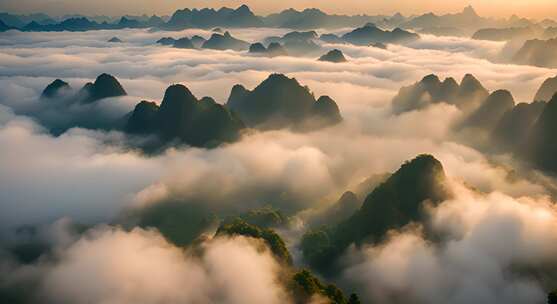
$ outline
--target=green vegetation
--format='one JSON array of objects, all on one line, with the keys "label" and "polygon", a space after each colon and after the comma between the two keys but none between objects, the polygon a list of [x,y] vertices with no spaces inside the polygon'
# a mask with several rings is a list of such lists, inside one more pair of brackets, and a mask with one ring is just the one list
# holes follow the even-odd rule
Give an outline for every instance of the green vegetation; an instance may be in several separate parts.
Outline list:
[{"label": "green vegetation", "polygon": [[319,294],[331,300],[331,303],[338,304],[343,304],[348,303],[342,291],[334,285],[332,284],[325,285],[309,271],[304,269],[297,272],[293,275],[292,280],[293,288],[297,298],[303,299],[305,304],[314,294]]},{"label": "green vegetation", "polygon": [[[268,245],[275,256],[279,261],[287,265],[285,270],[289,279],[287,286],[294,298],[296,303],[308,303],[311,297],[318,294],[331,300],[331,303],[338,304],[355,304],[360,303],[357,295],[352,294],[347,301],[343,293],[339,288],[332,284],[324,284],[308,270],[304,269],[297,271],[287,266],[292,266],[292,259],[284,242],[273,230],[250,224],[239,218],[237,218],[231,222],[221,225],[217,231],[216,235],[239,235],[262,239]],[[258,215],[261,211],[253,212]],[[273,209],[263,208],[268,211]]]},{"label": "green vegetation", "polygon": [[249,224],[265,228],[276,227],[281,226],[287,224],[288,220],[286,216],[283,215],[281,211],[269,206],[251,210],[236,217],[229,217],[224,220],[224,223],[229,223],[233,222],[237,217]]},{"label": "green vegetation", "polygon": [[398,229],[412,222],[418,222],[424,220],[423,207],[425,202],[438,203],[450,197],[450,192],[446,186],[446,179],[443,168],[440,162],[430,155],[420,155],[411,161],[403,164],[399,170],[369,194],[360,210],[337,226],[309,232],[303,237],[301,245],[305,259],[314,267],[320,270],[329,270],[335,260],[352,242],[358,245],[364,242],[369,242],[373,243],[382,241],[389,230]]},{"label": "green vegetation", "polygon": [[248,127],[252,127],[266,129],[277,129],[293,126],[299,128],[304,126],[305,119],[322,119],[330,124],[338,123],[342,119],[336,103],[330,98],[324,98],[318,104],[313,94],[307,86],[303,86],[294,78],[290,78],[281,74],[272,74],[252,91],[247,90],[243,87],[239,86],[235,86],[232,90],[227,104],[228,108],[238,114],[240,118]]},{"label": "green vegetation", "polygon": [[178,246],[182,246],[190,244],[212,225],[217,224],[217,217],[200,204],[188,204],[181,202],[170,202],[153,205],[142,210],[137,214],[140,227],[152,227],[156,228],[170,241]]},{"label": "green vegetation", "polygon": [[270,229],[257,227],[248,223],[237,217],[233,222],[221,225],[217,230],[216,235],[231,235],[229,236],[239,235],[261,239],[267,244],[278,260],[288,265],[292,265],[292,259],[289,252],[286,247],[286,245],[277,233]]},{"label": "green vegetation", "polygon": [[213,147],[223,142],[232,142],[239,137],[244,125],[240,119],[226,107],[216,103],[212,98],[203,98],[199,101],[184,85],[171,85],[166,91],[160,107],[153,103],[143,101],[136,106],[130,115],[124,130],[133,134],[157,134],[166,142],[178,139],[187,144],[200,147]]}]

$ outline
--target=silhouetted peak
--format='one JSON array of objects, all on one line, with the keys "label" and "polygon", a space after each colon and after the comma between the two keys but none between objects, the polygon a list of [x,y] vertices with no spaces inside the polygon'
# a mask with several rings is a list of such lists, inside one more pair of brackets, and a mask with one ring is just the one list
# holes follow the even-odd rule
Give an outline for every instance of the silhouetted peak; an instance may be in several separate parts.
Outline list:
[{"label": "silhouetted peak", "polygon": [[163,37],[163,38],[158,39],[156,43],[164,45],[173,45],[176,41],[177,40],[171,37]]},{"label": "silhouetted peak", "polygon": [[434,84],[439,84],[441,83],[439,77],[437,75],[433,74],[430,74],[426,76],[420,81],[423,83],[431,84],[436,83]]},{"label": "silhouetted peak", "polygon": [[463,126],[466,126],[483,129],[491,132],[507,112],[513,109],[514,105],[514,99],[511,93],[506,90],[497,90],[488,96],[486,100],[480,105],[478,109],[471,114],[464,122]]},{"label": "silhouetted peak", "polygon": [[534,96],[534,101],[549,101],[557,91],[557,76],[554,76],[556,77],[546,79],[540,87],[536,93],[535,98]]},{"label": "silhouetted peak", "polygon": [[90,103],[105,98],[123,96],[127,95],[126,91],[114,76],[104,73],[97,77],[94,83],[88,83],[80,90],[79,97],[84,103]]},{"label": "silhouetted peak", "polygon": [[318,36],[317,32],[313,31],[302,31],[304,32],[296,31],[291,31],[293,32],[286,33],[282,38],[283,41],[290,41],[294,40],[299,41],[305,41],[309,40],[316,39]]},{"label": "silhouetted peak", "polygon": [[62,80],[58,79],[56,79],[46,87],[43,91],[41,95],[41,97],[48,98],[52,98],[62,94],[64,90],[69,90],[71,89],[70,85],[66,82]]},{"label": "silhouetted peak", "polygon": [[321,14],[325,14],[324,12],[317,8],[307,8],[303,10],[304,13]]},{"label": "silhouetted peak", "polygon": [[320,103],[321,104],[336,104],[334,100],[330,97],[326,95],[324,95],[320,97],[319,98],[316,102],[316,104]]},{"label": "silhouetted peak", "polygon": [[[407,188],[411,188],[420,194],[421,197],[410,198],[420,204],[423,200],[428,199],[434,202],[439,202],[449,197],[451,193],[447,187],[447,180],[442,163],[433,156],[428,154],[422,154],[411,160],[404,163],[385,183],[395,187],[390,189],[402,194]],[[381,187],[385,185],[380,185],[376,190]],[[384,204],[389,202],[380,202]]]},{"label": "silhouetted peak", "polygon": [[173,103],[180,103],[187,102],[189,103],[198,101],[195,97],[187,87],[181,84],[175,84],[168,87],[165,92],[163,100],[161,104],[161,108]]},{"label": "silhouetted peak", "polygon": [[356,29],[343,35],[342,38],[347,42],[358,45],[369,45],[373,43],[401,43],[408,42],[416,40],[420,38],[420,36],[414,33],[403,30],[399,28],[392,31],[384,30],[380,29],[372,23],[368,23],[364,26]]},{"label": "silhouetted peak", "polygon": [[337,104],[333,99],[328,96],[320,96],[313,106],[313,114],[318,118],[322,119],[328,125],[334,124],[342,121],[342,119],[339,108]]},{"label": "silhouetted peak", "polygon": [[[390,227],[376,227],[381,229],[374,231],[377,237],[381,238],[385,232],[391,228],[400,227],[411,221],[420,220],[422,211],[422,204],[426,201],[435,204],[439,203],[452,196],[452,192],[450,188],[441,162],[431,155],[426,154],[422,154],[411,160],[406,162],[393,174],[383,183],[376,187],[367,197],[362,208],[368,220],[397,214],[398,220],[389,219],[394,225]],[[389,214],[375,214],[379,210],[384,210],[384,208],[391,208],[386,212]]]},{"label": "silhouetted peak", "polygon": [[228,107],[233,108],[234,108],[239,105],[250,92],[251,91],[247,90],[243,85],[237,84],[232,87],[231,92],[227,101],[227,103]]},{"label": "silhouetted peak", "polygon": [[463,9],[462,14],[469,16],[478,16],[475,10],[472,5],[469,5]]},{"label": "silhouetted peak", "polygon": [[190,40],[191,40],[191,42],[195,48],[201,48],[202,46],[206,41],[206,39],[198,35],[194,35]]},{"label": "silhouetted peak", "polygon": [[317,60],[322,61],[326,61],[336,63],[345,62],[347,61],[342,52],[343,51],[337,50],[339,49],[335,49],[328,52],[328,53],[322,56]]},{"label": "silhouetted peak", "polygon": [[458,87],[459,86],[457,82],[454,78],[450,77],[446,78],[442,83],[442,85],[454,87]]},{"label": "silhouetted peak", "polygon": [[492,138],[495,142],[492,146],[496,151],[506,152],[511,151],[516,151],[516,148],[524,145],[533,126],[540,116],[546,105],[546,102],[542,101],[537,101],[530,103],[519,103],[510,110],[506,112],[497,124],[492,133]]},{"label": "silhouetted peak", "polygon": [[81,91],[87,91],[87,92],[93,89],[94,88],[94,84],[92,82],[88,82],[82,87]]},{"label": "silhouetted peak", "polygon": [[342,205],[347,204],[353,204],[355,201],[357,204],[358,200],[358,199],[355,193],[351,191],[347,191],[345,192],[344,192],[338,201],[338,204]]},{"label": "silhouetted peak", "polygon": [[156,117],[158,113],[159,107],[155,102],[151,102],[143,100],[135,106],[135,107],[129,118],[125,127],[126,132],[138,134],[153,132],[156,126]]},{"label": "silhouetted peak", "polygon": [[476,90],[486,90],[483,86],[478,79],[477,79],[471,74],[466,74],[463,78],[461,82],[461,88],[466,91],[471,90],[475,91]]},{"label": "silhouetted peak", "polygon": [[98,90],[101,95],[105,95],[107,97],[122,96],[127,95],[126,91],[123,88],[117,79],[113,76],[109,74],[103,73],[97,77],[94,83],[95,90]]},{"label": "silhouetted peak", "polygon": [[459,86],[455,79],[451,77],[447,78],[441,83],[440,88],[440,92],[439,97],[445,100],[445,101],[449,101],[451,100],[458,94]]},{"label": "silhouetted peak", "polygon": [[225,50],[229,49],[239,51],[248,49],[250,44],[244,41],[234,38],[228,31],[223,34],[213,33],[210,38],[210,39],[204,42],[202,48],[209,49]]},{"label": "silhouetted peak", "polygon": [[231,92],[233,94],[238,94],[246,92],[249,92],[244,86],[240,84],[237,84],[233,86]]},{"label": "silhouetted peak", "polygon": [[250,45],[249,52],[252,53],[265,53],[267,50],[264,45],[258,42]]},{"label": "silhouetted peak", "polygon": [[113,43],[120,43],[124,42],[119,38],[117,37],[113,37],[109,40],[108,41],[108,42]]},{"label": "silhouetted peak", "polygon": [[497,90],[490,94],[490,95],[486,101],[487,102],[491,102],[489,101],[501,103],[502,102],[507,103],[511,103],[514,107],[514,99],[511,93],[507,90]]},{"label": "silhouetted peak", "polygon": [[175,48],[188,49],[193,49],[194,47],[194,46],[190,39],[186,37],[184,37],[174,41],[173,45]]},{"label": "silhouetted peak", "polygon": [[275,73],[268,75],[268,78],[263,81],[257,88],[270,87],[277,89],[280,88],[296,87],[300,87],[300,85],[296,79],[294,78],[290,78],[283,74]]},{"label": "silhouetted peak", "polygon": [[271,42],[273,43],[270,43],[267,49],[267,52],[269,56],[284,56],[288,55],[287,51],[286,50],[280,43],[276,42]]},{"label": "silhouetted peak", "polygon": [[[282,74],[271,74],[252,91],[248,92],[244,98],[231,98],[228,104],[229,108],[238,114],[241,119],[249,126],[267,129],[278,129],[286,127],[296,127],[305,128],[304,121],[313,117],[313,112],[316,101],[313,95],[307,87],[300,85],[295,78],[289,78]],[[237,94],[231,94],[232,97]]]},{"label": "silhouetted peak", "polygon": [[400,168],[394,175],[406,175],[412,173],[417,173],[425,175],[428,174],[435,174],[444,172],[443,168],[442,163],[433,156],[428,154],[422,154],[411,160],[403,164]]},{"label": "silhouetted peak", "polygon": [[372,23],[373,22],[369,22],[367,23],[362,27],[365,28],[377,28],[376,24]]},{"label": "silhouetted peak", "polygon": [[557,143],[552,139],[557,129],[557,92],[545,106],[541,114],[532,128],[531,132],[528,135],[526,144],[522,145],[524,156],[538,167],[545,170],[553,173],[557,173],[557,162],[555,156],[557,153]]},{"label": "silhouetted peak", "polygon": [[242,5],[236,9],[237,12],[246,13],[251,13],[251,9],[245,4]]}]

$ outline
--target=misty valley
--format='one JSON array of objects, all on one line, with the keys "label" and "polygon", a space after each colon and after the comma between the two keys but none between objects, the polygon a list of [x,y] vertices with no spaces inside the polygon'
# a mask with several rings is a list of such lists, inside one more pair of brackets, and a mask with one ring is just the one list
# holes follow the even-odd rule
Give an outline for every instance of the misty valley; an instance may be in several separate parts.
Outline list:
[{"label": "misty valley", "polygon": [[178,5],[170,15],[113,15],[0,12],[0,303],[70,303],[119,304],[214,303],[453,304],[476,303],[557,304],[557,87],[557,21],[517,15],[505,17],[483,15],[470,5],[454,13],[332,14],[318,8],[287,9],[266,15],[243,3],[234,8],[196,8]]}]

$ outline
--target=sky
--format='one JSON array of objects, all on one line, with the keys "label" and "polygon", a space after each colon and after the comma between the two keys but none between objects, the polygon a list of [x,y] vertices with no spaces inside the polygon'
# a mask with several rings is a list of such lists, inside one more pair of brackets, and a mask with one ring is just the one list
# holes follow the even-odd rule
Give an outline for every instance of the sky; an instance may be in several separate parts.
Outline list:
[{"label": "sky", "polygon": [[424,0],[394,0],[388,1],[344,0],[340,5],[338,0],[284,0],[280,1],[244,0],[108,0],[87,1],[77,0],[1,0],[0,5],[0,11],[7,11],[17,13],[45,12],[55,16],[74,13],[90,15],[157,14],[170,14],[179,8],[192,7],[213,7],[218,8],[222,6],[236,7],[242,4],[248,4],[256,14],[264,15],[292,7],[298,9],[317,7],[329,13],[350,14],[392,14],[396,12],[400,12],[406,15],[419,14],[431,11],[435,13],[450,13],[460,11],[465,5],[473,5],[481,16],[508,17],[515,14],[525,17],[540,19],[547,18],[557,19],[557,0],[454,0],[446,1]]}]

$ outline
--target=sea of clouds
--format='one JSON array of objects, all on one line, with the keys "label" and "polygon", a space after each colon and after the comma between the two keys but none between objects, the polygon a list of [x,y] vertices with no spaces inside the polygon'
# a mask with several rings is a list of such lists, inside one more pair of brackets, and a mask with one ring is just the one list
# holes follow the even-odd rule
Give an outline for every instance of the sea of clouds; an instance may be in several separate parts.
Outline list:
[{"label": "sea of clouds", "polygon": [[[555,237],[546,232],[557,229],[553,180],[539,172],[518,174],[510,168],[516,163],[508,156],[489,156],[457,140],[450,128],[463,115],[456,107],[441,104],[396,116],[391,114],[390,101],[401,86],[412,84],[430,73],[459,80],[467,73],[472,73],[490,90],[509,89],[517,102],[531,102],[538,87],[557,70],[495,63],[505,44],[458,38],[426,36],[409,46],[390,45],[387,49],[322,44],[323,51],[338,47],[347,57],[349,62],[337,64],[320,62],[313,57],[258,58],[245,52],[177,49],[154,44],[160,37],[210,36],[210,31],[152,32],[145,29],[75,33],[23,33],[10,30],[0,38],[0,236],[11,243],[13,229],[23,225],[39,225],[56,237],[47,237],[56,248],[56,260],[23,266],[0,254],[0,287],[35,283],[37,296],[52,302],[91,303],[159,303],[178,302],[201,303],[283,303],[289,301],[275,260],[250,239],[206,239],[201,255],[170,244],[156,231],[137,228],[130,231],[109,225],[124,211],[173,200],[209,205],[215,210],[243,211],[270,204],[303,221],[284,235],[300,235],[304,228],[304,212],[334,201],[345,191],[352,189],[370,176],[394,171],[405,161],[425,152],[440,159],[457,192],[457,197],[430,211],[435,230],[452,236],[440,245],[428,244],[417,226],[394,234],[382,245],[350,249],[345,256],[345,271],[332,279],[341,286],[360,293],[361,298],[378,303],[543,303],[545,286],[536,271],[557,262]],[[101,117],[123,117],[141,100],[161,101],[165,88],[174,83],[184,83],[197,97],[209,96],[224,104],[234,83],[253,88],[271,73],[283,73],[308,86],[316,96],[329,95],[338,103],[345,122],[333,127],[304,134],[284,130],[246,133],[240,141],[209,150],[197,148],[171,148],[158,155],[145,155],[121,144],[124,133],[71,129],[59,136],[50,135],[47,128],[85,113],[79,106],[49,114],[39,110],[41,89],[58,77],[77,89],[103,72],[117,77],[130,96],[103,100],[95,111]],[[286,32],[278,29],[234,29],[231,35],[252,42]],[[65,228],[54,229],[69,220],[93,227],[83,235],[69,235]],[[115,35],[125,42],[116,44],[105,42]],[[295,250],[298,238],[289,238],[289,247]],[[73,290],[67,287],[77,282],[86,289]],[[525,275],[515,275],[517,265],[524,268]]]}]

